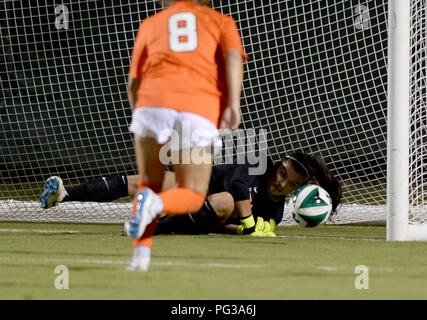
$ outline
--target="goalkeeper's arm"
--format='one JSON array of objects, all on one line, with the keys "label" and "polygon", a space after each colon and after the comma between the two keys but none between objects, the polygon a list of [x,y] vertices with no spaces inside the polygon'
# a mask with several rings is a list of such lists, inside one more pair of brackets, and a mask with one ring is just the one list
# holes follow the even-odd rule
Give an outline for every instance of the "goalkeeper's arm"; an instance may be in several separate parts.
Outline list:
[{"label": "goalkeeper's arm", "polygon": [[241,226],[236,229],[236,233],[239,234],[250,234],[256,231],[255,226],[255,222],[254,218],[252,214],[251,206],[251,202],[248,198],[248,200],[244,200],[238,201],[235,202],[235,206],[237,214],[240,218]]}]

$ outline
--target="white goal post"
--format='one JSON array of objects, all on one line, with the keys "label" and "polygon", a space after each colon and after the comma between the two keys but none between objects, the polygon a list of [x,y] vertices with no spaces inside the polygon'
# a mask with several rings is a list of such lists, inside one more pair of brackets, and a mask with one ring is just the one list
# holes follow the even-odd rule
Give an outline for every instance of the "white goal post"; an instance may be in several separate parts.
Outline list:
[{"label": "white goal post", "polygon": [[[212,7],[235,18],[240,31],[244,47],[250,58],[245,65],[244,87],[241,100],[244,132],[265,130],[267,134],[267,152],[274,162],[288,153],[297,150],[321,155],[331,170],[343,183],[343,205],[329,223],[387,224],[387,240],[420,240],[424,238],[427,221],[427,185],[426,0],[381,0],[249,1],[212,0]],[[140,22],[162,9],[160,2],[153,0],[140,1],[122,0],[111,2],[96,0],[75,0],[59,4],[39,2],[2,1],[0,8],[0,221],[123,222],[129,217],[130,199],[109,203],[62,203],[51,210],[41,210],[38,201],[45,180],[52,175],[59,175],[67,187],[100,176],[136,172],[132,140],[128,128],[131,114],[127,98],[127,75],[133,43]],[[292,218],[285,214],[283,224],[295,224]]]},{"label": "white goal post", "polygon": [[[387,180],[387,240],[427,240],[427,225],[425,220],[412,219],[421,213],[425,214],[427,209],[426,200],[427,177],[425,173],[427,169],[427,98],[426,91],[427,79],[426,67],[427,7],[425,1],[412,1],[390,0],[389,5],[389,55],[388,59],[389,73],[388,125]],[[415,193],[419,199],[414,197]]]}]

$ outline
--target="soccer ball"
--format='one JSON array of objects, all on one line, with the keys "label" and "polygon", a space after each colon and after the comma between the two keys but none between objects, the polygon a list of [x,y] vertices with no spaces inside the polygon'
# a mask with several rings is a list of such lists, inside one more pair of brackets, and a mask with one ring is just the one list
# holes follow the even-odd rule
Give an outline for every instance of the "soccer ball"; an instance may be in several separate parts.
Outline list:
[{"label": "soccer ball", "polygon": [[332,210],[332,202],[330,196],[327,191],[318,185],[310,184],[306,184],[298,189],[291,197],[288,203],[288,210],[295,221],[300,225],[306,227],[314,227],[324,223],[328,218]]}]

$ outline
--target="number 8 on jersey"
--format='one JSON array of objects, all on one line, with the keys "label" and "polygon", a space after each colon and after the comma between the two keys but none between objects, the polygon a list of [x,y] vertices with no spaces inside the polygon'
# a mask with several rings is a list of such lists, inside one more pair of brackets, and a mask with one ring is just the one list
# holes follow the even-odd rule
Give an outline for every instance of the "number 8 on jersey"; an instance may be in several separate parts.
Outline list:
[{"label": "number 8 on jersey", "polygon": [[169,47],[172,51],[177,52],[188,52],[193,51],[197,48],[198,44],[198,39],[196,17],[193,13],[189,12],[182,12],[180,13],[176,13],[170,16],[168,20],[169,40]]}]

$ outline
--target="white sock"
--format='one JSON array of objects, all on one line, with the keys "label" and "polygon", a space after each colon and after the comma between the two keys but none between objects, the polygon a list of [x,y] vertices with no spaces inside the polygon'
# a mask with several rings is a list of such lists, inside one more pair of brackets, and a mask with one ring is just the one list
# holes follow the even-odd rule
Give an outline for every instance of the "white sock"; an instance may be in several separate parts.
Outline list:
[{"label": "white sock", "polygon": [[144,245],[139,245],[134,248],[134,258],[141,258],[150,260],[151,254],[151,248]]}]

